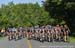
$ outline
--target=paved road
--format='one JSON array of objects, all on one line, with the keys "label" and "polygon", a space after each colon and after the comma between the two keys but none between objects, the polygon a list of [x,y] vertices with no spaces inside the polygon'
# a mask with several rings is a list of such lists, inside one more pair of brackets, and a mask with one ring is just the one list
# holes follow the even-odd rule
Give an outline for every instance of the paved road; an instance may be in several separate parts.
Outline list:
[{"label": "paved road", "polygon": [[73,43],[68,43],[58,42],[54,42],[52,43],[50,42],[51,43],[47,42],[41,43],[41,42],[33,40],[28,40],[25,38],[17,41],[11,40],[13,41],[8,41],[7,37],[5,37],[1,39],[0,42],[0,48],[71,48],[75,48],[74,45],[75,47],[75,44]]}]

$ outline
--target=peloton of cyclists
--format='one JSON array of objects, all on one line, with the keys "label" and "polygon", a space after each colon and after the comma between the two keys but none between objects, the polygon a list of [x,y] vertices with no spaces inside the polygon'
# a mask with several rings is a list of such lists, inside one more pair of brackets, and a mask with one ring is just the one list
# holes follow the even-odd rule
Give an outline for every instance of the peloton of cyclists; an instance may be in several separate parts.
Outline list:
[{"label": "peloton of cyclists", "polygon": [[24,28],[25,27],[13,28],[8,28],[6,32],[7,32],[8,40],[12,40],[15,39],[16,40],[21,39],[27,37],[27,39],[31,40],[29,39],[37,40],[42,42],[46,41],[50,42],[55,41],[66,41],[64,42],[69,41],[69,34],[70,30],[68,26],[66,24],[64,25],[60,25],[58,24],[54,26],[50,25],[42,26],[39,27],[39,26]]}]

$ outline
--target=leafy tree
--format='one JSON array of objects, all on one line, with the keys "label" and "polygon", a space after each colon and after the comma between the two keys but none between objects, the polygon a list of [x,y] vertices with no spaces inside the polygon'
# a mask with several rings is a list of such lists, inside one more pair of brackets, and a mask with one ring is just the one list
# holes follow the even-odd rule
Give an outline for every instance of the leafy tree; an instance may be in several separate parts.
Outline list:
[{"label": "leafy tree", "polygon": [[67,25],[68,23],[69,27],[72,27],[70,28],[73,33],[75,31],[74,27],[75,29],[75,18],[74,20],[75,12],[75,4],[74,0],[45,0],[45,2],[43,2],[43,4],[45,8],[45,10],[49,12],[49,15],[51,15],[51,17],[58,19],[60,23],[60,19],[62,21],[63,20],[67,21],[66,22]]},{"label": "leafy tree", "polygon": [[20,26],[24,27],[29,26],[42,25],[46,25],[51,22],[48,20],[52,17],[49,17],[48,12],[47,13],[44,9],[44,7],[40,6],[38,3],[34,4],[31,3],[27,4],[16,4],[16,6],[13,2],[9,2],[11,3],[8,3],[8,5],[2,5],[2,7],[0,9],[0,26],[3,27],[20,27]]}]

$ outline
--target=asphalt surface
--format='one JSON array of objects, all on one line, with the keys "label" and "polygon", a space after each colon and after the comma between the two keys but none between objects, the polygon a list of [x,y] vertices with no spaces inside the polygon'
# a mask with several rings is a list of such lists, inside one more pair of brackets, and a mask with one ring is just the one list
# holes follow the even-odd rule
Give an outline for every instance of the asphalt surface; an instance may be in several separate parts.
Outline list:
[{"label": "asphalt surface", "polygon": [[7,37],[3,37],[5,38],[0,39],[0,48],[75,48],[75,43],[70,43],[58,42],[42,42],[44,43],[34,40],[27,40],[26,38],[20,39],[22,40],[14,41],[15,40],[8,41]]}]

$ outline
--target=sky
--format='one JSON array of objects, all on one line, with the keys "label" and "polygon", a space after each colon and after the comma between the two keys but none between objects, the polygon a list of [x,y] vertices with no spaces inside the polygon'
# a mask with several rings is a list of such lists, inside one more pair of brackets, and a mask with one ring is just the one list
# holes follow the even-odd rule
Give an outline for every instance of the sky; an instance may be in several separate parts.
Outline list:
[{"label": "sky", "polygon": [[12,1],[14,1],[12,2],[16,4],[21,3],[34,3],[38,2],[41,6],[42,2],[40,2],[45,0],[0,0],[0,7],[2,3],[3,4],[7,4]]}]

